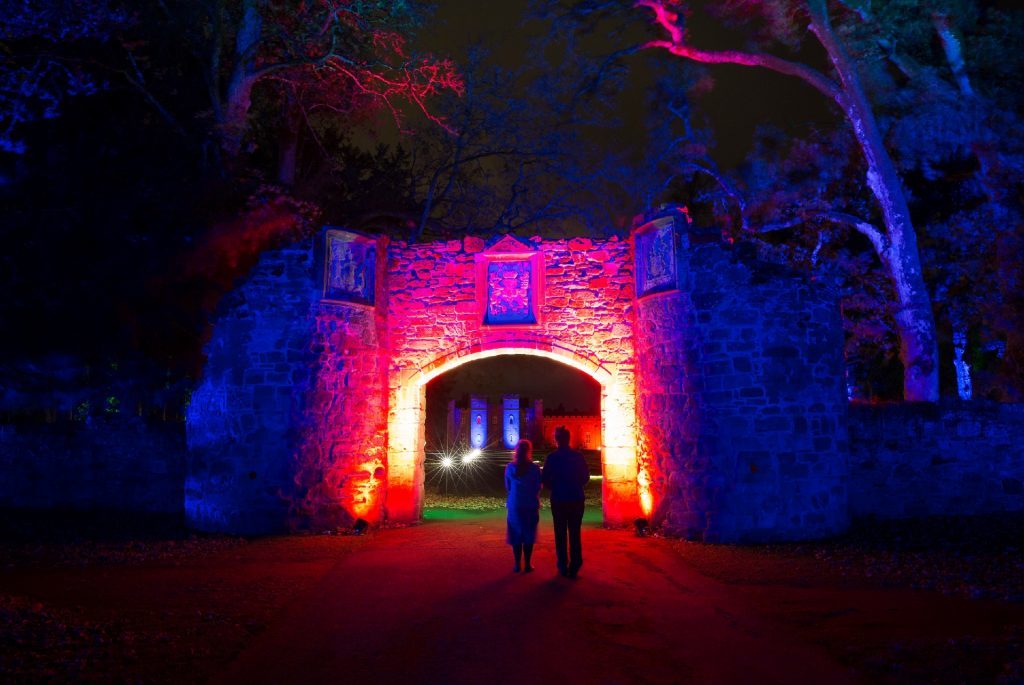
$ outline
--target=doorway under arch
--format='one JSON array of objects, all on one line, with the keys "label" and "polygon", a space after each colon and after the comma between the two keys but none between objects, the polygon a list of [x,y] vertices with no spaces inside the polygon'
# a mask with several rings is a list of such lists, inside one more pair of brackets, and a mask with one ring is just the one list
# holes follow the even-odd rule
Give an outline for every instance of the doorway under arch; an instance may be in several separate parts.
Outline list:
[{"label": "doorway under arch", "polygon": [[524,438],[532,442],[534,459],[541,465],[545,456],[555,448],[553,433],[556,426],[565,425],[571,432],[571,446],[583,453],[591,475],[586,494],[590,512],[599,515],[596,505],[601,499],[600,434],[600,385],[590,376],[568,365],[535,355],[498,355],[466,363],[433,378],[426,386],[426,498],[424,519],[431,518],[433,507],[479,507],[485,504],[501,506],[506,498],[504,470],[516,445]]},{"label": "doorway under arch", "polygon": [[635,418],[635,384],[631,372],[599,361],[567,346],[542,342],[535,339],[506,340],[487,345],[468,347],[447,351],[421,367],[401,373],[390,388],[391,400],[388,424],[389,445],[386,513],[390,520],[419,520],[423,512],[425,477],[425,458],[426,386],[432,379],[470,362],[503,355],[523,355],[543,357],[574,368],[596,381],[601,389],[600,411],[601,423],[602,509],[605,524],[622,525],[650,509],[650,498],[644,474],[638,472]]}]

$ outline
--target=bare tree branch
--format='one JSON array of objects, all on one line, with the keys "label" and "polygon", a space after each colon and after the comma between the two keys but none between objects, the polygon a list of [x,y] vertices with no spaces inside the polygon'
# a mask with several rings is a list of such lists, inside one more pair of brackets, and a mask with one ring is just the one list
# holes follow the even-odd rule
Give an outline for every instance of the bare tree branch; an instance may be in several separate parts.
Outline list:
[{"label": "bare tree branch", "polygon": [[685,43],[683,29],[678,25],[679,15],[669,10],[660,0],[637,0],[635,6],[648,8],[654,12],[656,22],[669,33],[670,40],[654,40],[646,42],[643,47],[663,48],[673,54],[705,64],[734,64],[743,66],[760,67],[799,78],[843,107],[844,97],[841,89],[837,83],[820,72],[806,65],[794,62],[765,53],[751,53],[739,51],[710,51],[698,49]]}]

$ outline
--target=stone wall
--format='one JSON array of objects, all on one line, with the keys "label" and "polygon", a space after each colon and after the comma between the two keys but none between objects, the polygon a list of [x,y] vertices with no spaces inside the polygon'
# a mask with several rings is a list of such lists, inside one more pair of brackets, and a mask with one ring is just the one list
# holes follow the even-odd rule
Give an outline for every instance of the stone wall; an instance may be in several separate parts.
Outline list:
[{"label": "stone wall", "polygon": [[387,278],[389,294],[388,318],[394,371],[420,370],[452,354],[493,343],[539,340],[606,364],[631,365],[633,358],[632,303],[633,295],[628,242],[614,238],[598,241],[582,238],[524,243],[523,253],[540,252],[543,282],[538,323],[520,326],[488,326],[483,323],[483,305],[477,289],[477,256],[491,253],[481,238],[469,237],[461,241],[409,245],[400,241],[390,246]]},{"label": "stone wall", "polygon": [[575,449],[595,450],[599,448],[601,443],[600,426],[600,420],[599,416],[577,415],[545,415],[542,420],[541,433],[543,437],[543,444],[550,446],[556,446],[554,434],[558,427],[563,426],[570,431],[570,446]]},{"label": "stone wall", "polygon": [[[194,529],[243,533],[349,526],[359,517],[371,522],[419,520],[423,505],[425,383],[463,363],[498,354],[535,354],[557,360],[592,376],[602,387],[600,426],[604,522],[619,525],[646,514],[670,533],[710,541],[766,541],[823,537],[844,531],[850,515],[892,517],[1024,510],[1024,407],[978,404],[846,406],[839,313],[834,293],[803,276],[759,261],[746,250],[723,243],[719,231],[697,231],[681,215],[642,226],[632,240],[521,240],[506,236],[490,247],[478,238],[413,245],[331,230],[344,254],[326,259],[323,237],[265,253],[248,277],[222,303],[207,350],[207,364],[187,410],[187,457],[181,435],[157,431],[125,418],[88,427],[70,424],[64,432],[0,430],[0,506],[181,512]],[[501,325],[486,322],[488,263],[529,263],[533,320]],[[502,265],[493,277],[503,282],[516,269]],[[545,417],[545,423],[570,423],[570,417]],[[644,284],[638,300],[634,277],[639,273]],[[325,297],[324,263],[330,268]]]},{"label": "stone wall", "polygon": [[[423,390],[426,380],[467,360],[500,353],[542,354],[580,368],[602,384],[602,434],[604,442],[604,510],[606,521],[626,520],[637,512],[632,310],[633,290],[629,243],[615,238],[600,241],[583,238],[551,241],[521,241],[507,236],[491,247],[475,236],[459,241],[424,244],[395,243],[390,247],[387,278],[389,295],[388,322],[391,349],[390,382],[389,515],[400,520],[418,518],[422,507],[423,474]],[[489,259],[510,258],[536,260],[533,287],[537,287],[537,321],[522,325],[487,325],[484,321],[485,296],[479,285]]]},{"label": "stone wall", "polygon": [[386,398],[386,364],[382,310],[360,306],[323,303],[314,308],[315,327],[311,348],[316,357],[301,425],[301,438],[294,477],[303,497],[292,517],[294,525],[318,528],[350,525],[356,516],[376,524],[382,519],[386,484]]},{"label": "stone wall", "polygon": [[34,426],[0,425],[0,508],[96,510],[114,510],[177,514],[182,512],[185,459],[184,431],[180,424],[150,425],[132,417],[92,420],[89,424],[66,423]]},{"label": "stone wall", "polygon": [[185,509],[188,523],[199,530],[251,533],[283,530],[295,492],[291,466],[295,438],[294,422],[304,406],[304,390],[310,382],[312,358],[310,343],[314,323],[308,313],[316,293],[312,277],[314,266],[312,248],[296,248],[265,253],[245,282],[233,291],[221,304],[211,340],[206,347],[207,360],[202,381],[193,394],[186,418],[190,458],[185,494]]},{"label": "stone wall", "polygon": [[691,230],[680,217],[677,221],[680,289],[642,297],[637,308],[638,405],[642,462],[649,463],[655,509],[654,519],[672,533],[705,541],[762,541],[822,537],[842,531],[847,525],[847,456],[841,327],[835,295],[798,275],[761,262],[722,243],[717,231],[705,235]]},{"label": "stone wall", "polygon": [[947,402],[940,404],[851,404],[849,419],[850,451],[850,510],[853,517],[873,515],[883,518],[896,518],[933,515],[964,515],[1024,510],[1024,405]]},{"label": "stone wall", "polygon": [[266,253],[243,284],[223,303],[209,344],[203,379],[192,398],[187,418],[190,459],[185,494],[185,508],[188,524],[202,530],[262,533],[301,527],[349,526],[357,516],[379,520],[381,503],[374,492],[384,479],[384,365],[380,350],[380,318],[371,306],[322,301],[322,242],[308,241],[303,245]]}]

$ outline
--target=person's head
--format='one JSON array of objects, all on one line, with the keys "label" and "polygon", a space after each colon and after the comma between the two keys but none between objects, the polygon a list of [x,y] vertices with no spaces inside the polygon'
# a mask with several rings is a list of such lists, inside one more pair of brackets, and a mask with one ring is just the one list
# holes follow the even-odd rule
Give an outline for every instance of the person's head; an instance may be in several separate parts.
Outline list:
[{"label": "person's head", "polygon": [[555,429],[554,435],[556,443],[560,447],[565,447],[569,446],[570,438],[570,431],[564,426],[560,426]]},{"label": "person's head", "polygon": [[531,461],[532,449],[532,445],[530,441],[526,439],[522,439],[518,443],[515,450],[515,461],[519,463]]}]

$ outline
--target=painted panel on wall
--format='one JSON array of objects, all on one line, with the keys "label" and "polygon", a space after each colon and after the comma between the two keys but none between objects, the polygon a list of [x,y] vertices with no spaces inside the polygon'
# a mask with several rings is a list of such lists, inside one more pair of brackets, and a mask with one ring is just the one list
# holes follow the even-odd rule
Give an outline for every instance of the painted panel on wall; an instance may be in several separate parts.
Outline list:
[{"label": "painted panel on wall", "polygon": [[376,261],[376,243],[371,239],[343,231],[328,231],[326,235],[326,245],[324,291],[324,298],[328,300],[373,305],[374,296]]},{"label": "painted panel on wall", "polygon": [[636,263],[637,297],[678,288],[677,267],[675,252],[675,225],[672,218],[652,222],[650,229],[636,235]]}]

